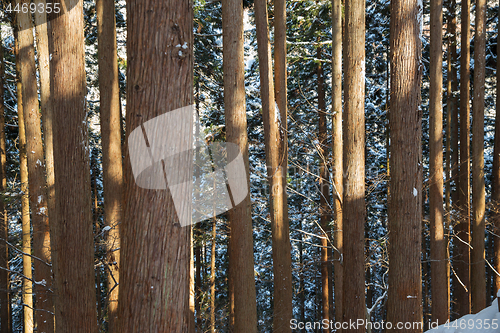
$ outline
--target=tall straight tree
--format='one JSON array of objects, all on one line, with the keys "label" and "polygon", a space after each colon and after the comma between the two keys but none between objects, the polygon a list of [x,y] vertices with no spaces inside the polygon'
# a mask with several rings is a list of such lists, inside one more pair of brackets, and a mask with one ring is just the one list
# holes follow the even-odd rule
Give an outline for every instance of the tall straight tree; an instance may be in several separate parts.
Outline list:
[{"label": "tall straight tree", "polygon": [[[223,37],[223,61],[224,97],[226,132],[226,141],[237,145],[242,153],[247,175],[249,175],[249,161],[244,75],[243,3],[237,0],[222,0]],[[246,198],[229,212],[230,233],[229,272],[229,279],[234,291],[234,332],[257,332],[257,312],[254,273],[252,220],[250,195],[248,193]],[[249,189],[249,177],[246,183]]]},{"label": "tall straight tree", "polygon": [[282,118],[283,113],[276,109],[274,90],[270,40],[269,35],[267,5],[267,0],[256,0],[255,5],[255,15],[257,34],[261,95],[264,125],[266,160],[268,179],[270,186],[270,205],[272,236],[273,268],[274,280],[274,295],[273,332],[291,332],[290,321],[292,317],[292,287],[291,264],[291,249],[286,200],[286,132],[283,124],[287,120]]},{"label": "tall straight tree", "polygon": [[20,56],[21,51],[19,37],[19,27],[16,16],[16,26],[14,27],[15,45],[15,50],[17,79],[17,105],[18,117],[19,139],[19,150],[21,190],[22,194],[21,199],[22,242],[23,260],[23,275],[24,275],[22,291],[23,307],[23,322],[24,332],[29,333],[33,332],[34,325],[33,318],[33,298],[32,275],[32,267],[31,248],[31,229],[28,184],[28,172],[26,150],[26,138],[24,122],[22,77],[21,76],[23,63]]},{"label": "tall straight tree", "polygon": [[454,258],[454,265],[457,277],[460,281],[454,287],[454,293],[456,296],[457,312],[459,317],[470,313],[471,309],[470,280],[470,203],[470,35],[470,0],[462,0],[461,19],[461,46],[460,69],[460,132],[459,136],[460,142],[460,162],[458,184],[458,190],[459,210],[460,216],[457,223]]},{"label": "tall straight tree", "polygon": [[473,179],[472,194],[473,213],[472,226],[471,276],[471,289],[472,313],[477,313],[486,307],[486,298],[485,253],[485,191],[484,168],[484,109],[485,64],[486,30],[486,0],[477,0],[476,5],[474,60],[474,69],[472,129],[472,175]]},{"label": "tall straight tree", "polygon": [[[323,231],[321,241],[321,270],[322,298],[321,302],[322,306],[322,320],[330,320],[330,281],[329,241],[331,234],[329,227],[331,214],[330,197],[330,187],[328,163],[328,153],[327,140],[328,142],[325,91],[324,72],[321,62],[318,62],[317,69],[318,91],[318,116],[319,120],[318,127],[318,137],[319,145],[318,152],[320,159],[320,164],[319,168],[320,176],[319,184],[320,192],[320,220]],[[321,47],[317,48],[317,58],[321,60]],[[325,333],[329,329],[324,329]]]},{"label": "tall straight tree", "polygon": [[345,95],[345,110],[343,114],[343,171],[343,244],[343,279],[350,282],[343,285],[343,322],[354,321],[365,318],[365,273],[364,262],[365,184],[365,117],[364,113],[365,79],[365,0],[345,0],[345,30],[343,56],[345,63],[345,79],[344,83]]},{"label": "tall straight tree", "polygon": [[343,228],[342,205],[343,165],[342,112],[342,0],[332,0],[332,107],[333,119],[332,126],[333,130],[332,139],[332,171],[334,188],[333,195],[333,206],[335,214],[335,221],[333,241],[334,241],[335,251],[333,256],[334,266],[335,322],[342,322],[343,304],[342,297],[343,291],[343,268],[341,255],[343,250]]},{"label": "tall straight tree", "polygon": [[[51,287],[52,283],[52,271],[50,265],[51,256],[49,224],[47,212],[47,201],[45,175],[45,168],[43,163],[44,155],[37,88],[33,26],[31,14],[20,11],[16,14],[19,26],[18,38],[19,42],[19,60],[21,64],[22,98],[24,125],[26,138],[27,163],[29,179],[29,196],[31,211],[31,218],[33,229],[33,254],[37,259],[33,261],[35,281],[42,281],[41,285],[36,283],[34,288],[36,301],[35,306],[37,310],[34,315],[37,323],[37,330],[41,332],[49,332],[54,331],[53,302]],[[30,4],[28,0],[17,0],[17,4]]]},{"label": "tall straight tree", "polygon": [[[118,332],[133,332],[148,331],[188,333],[193,314],[190,308],[190,227],[180,227],[170,190],[152,190],[143,188],[136,184],[132,170],[129,150],[127,149],[124,167],[124,216],[121,243],[120,289],[118,307]],[[127,106],[126,129],[128,138],[133,131],[154,118],[193,104],[193,2],[184,0],[132,0],[127,2],[128,23],[127,42]],[[163,160],[163,172],[168,169],[167,161]],[[184,122],[177,125],[184,128],[189,124]],[[150,141],[148,136],[148,144],[159,144]],[[129,149],[135,148],[129,144]]]},{"label": "tall straight tree", "polygon": [[[422,322],[421,246],[422,200],[422,192],[421,109],[421,39],[422,2],[410,0],[393,0],[391,4],[390,43],[390,51],[391,71],[390,75],[391,91],[389,120],[390,124],[390,162],[391,167],[390,190],[388,210],[389,236],[389,261],[390,267],[388,280],[390,287],[388,291],[387,320],[393,323],[400,322]],[[419,327],[412,327],[408,332],[422,332],[423,325]]]},{"label": "tall straight tree", "polygon": [[[0,191],[5,191],[7,186],[6,179],[6,146],[5,123],[4,90],[4,79],[5,71],[4,62],[3,37],[0,30]],[[9,289],[10,291],[10,276],[8,270],[0,270],[0,333],[8,333],[12,331],[10,296]],[[6,268],[9,267],[8,254],[8,247],[6,242],[8,239],[8,217],[5,205],[2,199],[0,202],[0,236],[3,240],[0,240],[0,267]]]},{"label": "tall straight tree", "polygon": [[94,250],[91,209],[90,174],[87,131],[85,62],[84,61],[84,37],[83,0],[67,0],[61,4],[61,14],[51,14],[49,45],[49,51],[52,56],[50,76],[51,105],[53,109],[54,160],[55,184],[55,213],[50,225],[54,282],[55,327],[57,332],[81,332],[92,333],[97,332],[96,298],[94,274]]},{"label": "tall straight tree", "polygon": [[429,175],[430,229],[432,308],[432,320],[444,324],[448,319],[448,291],[446,259],[446,243],[444,231],[443,188],[443,125],[442,92],[443,81],[442,72],[442,25],[443,0],[431,0],[430,19],[430,94],[429,111],[430,115],[429,126],[429,140],[430,160]]},{"label": "tall straight tree", "polygon": [[[495,132],[495,136],[493,160],[493,169],[492,200],[494,205],[493,220],[497,236],[500,232],[500,85],[497,84],[496,111]],[[500,272],[500,238],[495,237],[495,268],[497,272]],[[495,283],[495,295],[500,289],[500,276],[496,274],[494,279]],[[500,82],[500,62],[497,57],[497,82]],[[497,36],[497,54],[500,54],[500,32]],[[499,15],[500,13],[500,6],[499,8]],[[1,122],[0,126],[2,126]]]},{"label": "tall straight tree", "polygon": [[121,205],[123,182],[121,139],[121,119],[119,89],[116,33],[115,14],[115,0],[97,0],[96,6],[98,29],[99,81],[100,99],[101,133],[103,160],[104,203],[105,223],[108,228],[106,235],[108,298],[107,302],[108,308],[108,328],[110,333],[116,332],[119,273],[120,253],[120,227],[122,220],[122,209]]}]

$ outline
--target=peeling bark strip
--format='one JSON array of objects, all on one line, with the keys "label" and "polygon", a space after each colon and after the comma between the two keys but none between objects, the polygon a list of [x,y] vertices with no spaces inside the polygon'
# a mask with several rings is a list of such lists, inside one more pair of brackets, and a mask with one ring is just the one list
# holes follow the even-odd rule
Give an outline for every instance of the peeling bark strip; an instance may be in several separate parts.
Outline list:
[{"label": "peeling bark strip", "polygon": [[[124,167],[124,217],[122,231],[120,289],[118,307],[119,323],[117,332],[159,332],[188,333],[192,315],[189,306],[190,227],[180,227],[172,198],[168,190],[150,190],[141,188],[135,183],[127,148]],[[128,62],[127,75],[127,140],[131,132],[149,120],[170,111],[191,105],[193,101],[193,37],[192,26],[193,22],[192,1],[180,0],[157,1],[153,0],[127,0],[128,26],[127,55]],[[186,45],[186,49],[181,52],[176,45]]]},{"label": "peeling bark strip", "polygon": [[97,333],[96,295],[95,291],[93,235],[91,209],[90,174],[85,97],[86,91],[84,52],[84,33],[83,0],[65,0],[61,15],[50,14],[49,52],[52,56],[50,67],[51,104],[53,108],[54,151],[55,173],[56,213],[51,221],[50,228],[54,279],[55,313],[56,332],[76,332]]},{"label": "peeling bark strip", "polygon": [[[422,322],[421,246],[422,200],[422,178],[421,121],[422,115],[421,106],[421,56],[422,2],[411,0],[392,0],[391,5],[391,19],[390,26],[391,94],[389,120],[390,126],[391,157],[390,161],[391,173],[388,212],[389,234],[389,259],[390,263],[388,300],[387,307],[387,322]],[[422,332],[423,325],[419,328],[415,327],[407,332]]]}]

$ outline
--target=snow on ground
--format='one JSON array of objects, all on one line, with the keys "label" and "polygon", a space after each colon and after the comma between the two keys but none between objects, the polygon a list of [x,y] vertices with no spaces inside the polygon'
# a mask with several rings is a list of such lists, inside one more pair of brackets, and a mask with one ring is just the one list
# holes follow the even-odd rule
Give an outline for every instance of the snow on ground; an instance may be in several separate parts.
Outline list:
[{"label": "snow on ground", "polygon": [[452,322],[448,323],[427,331],[429,333],[496,333],[500,332],[500,314],[498,304],[498,299],[493,302],[492,306],[486,308],[475,315],[471,314],[462,317]]}]

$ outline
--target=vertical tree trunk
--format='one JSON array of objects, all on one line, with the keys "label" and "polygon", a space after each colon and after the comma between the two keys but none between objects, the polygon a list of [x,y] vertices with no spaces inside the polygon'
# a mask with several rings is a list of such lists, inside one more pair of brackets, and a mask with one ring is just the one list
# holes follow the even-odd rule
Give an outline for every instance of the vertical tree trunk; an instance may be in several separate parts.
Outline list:
[{"label": "vertical tree trunk", "polygon": [[[223,0],[222,5],[223,15],[224,93],[226,132],[227,141],[236,144],[243,156],[247,175],[249,175],[249,165],[246,110],[244,78],[243,10],[243,2],[236,0]],[[230,234],[229,272],[234,292],[234,332],[257,332],[257,316],[253,256],[253,240],[250,197],[249,193],[242,202],[229,212]],[[249,189],[249,178],[247,184]]]},{"label": "vertical tree trunk", "polygon": [[86,86],[84,62],[83,0],[67,0],[59,15],[51,14],[49,45],[49,51],[52,56],[50,69],[51,105],[53,109],[54,162],[54,171],[56,180],[55,187],[55,206],[56,213],[51,221],[51,238],[53,270],[55,283],[54,294],[56,332],[97,332],[97,326],[94,263],[94,250],[92,226],[90,186],[90,174],[85,97],[86,93]]},{"label": "vertical tree trunk", "polygon": [[430,158],[429,179],[430,187],[429,192],[430,214],[430,232],[432,307],[432,321],[444,324],[449,318],[447,300],[448,296],[446,266],[446,244],[444,232],[443,187],[443,125],[442,92],[443,79],[442,74],[442,13],[443,4],[442,0],[431,0],[430,21],[430,98],[429,111],[430,115],[429,126],[429,140]]},{"label": "vertical tree trunk", "polygon": [[201,330],[202,319],[200,311],[201,307],[200,305],[202,297],[201,295],[202,291],[201,269],[202,264],[201,255],[201,242],[199,233],[199,229],[195,227],[193,231],[193,246],[194,250],[195,270],[195,279],[194,283],[195,291],[195,312],[196,326],[197,330]]},{"label": "vertical tree trunk", "polygon": [[[343,286],[343,322],[354,321],[365,318],[364,247],[365,201],[365,120],[364,116],[365,72],[365,1],[357,0],[345,0],[345,33],[344,40],[345,82],[345,111],[343,115],[343,138],[344,142],[343,161],[344,176],[343,181],[343,237],[345,245],[343,251],[343,281],[350,281]],[[365,331],[360,327],[357,331]],[[347,331],[356,331],[349,328]]]},{"label": "vertical tree trunk", "polygon": [[268,29],[267,0],[257,0],[255,4],[255,8],[261,87],[261,96],[263,113],[265,140],[266,160],[268,179],[270,186],[270,209],[272,233],[274,288],[273,332],[291,332],[290,321],[292,317],[292,287],[291,264],[291,248],[289,236],[289,230],[286,197],[286,163],[287,159],[285,118],[282,110],[277,110],[274,94],[271,52]]},{"label": "vertical tree trunk", "polygon": [[[3,40],[0,29],[0,192],[5,191],[7,186],[6,179],[6,146],[5,123],[4,92],[4,79],[5,69],[4,65]],[[4,270],[0,270],[0,333],[10,333],[12,330],[11,314],[10,295],[10,275],[8,271]],[[0,237],[4,239],[0,241],[0,267],[9,268],[8,251],[7,241],[8,239],[8,217],[6,208],[2,199],[0,202]]]},{"label": "vertical tree trunk", "polygon": [[215,326],[215,299],[216,295],[215,290],[215,282],[216,274],[215,270],[216,256],[216,237],[217,233],[216,222],[215,216],[213,220],[212,231],[211,253],[210,270],[210,333],[216,333]]},{"label": "vertical tree trunk", "polygon": [[[23,88],[22,81],[23,63],[21,60],[20,26],[14,27],[16,65],[17,77],[17,105],[19,133],[19,157],[20,161],[21,199],[22,242],[22,250],[24,253],[31,254],[31,237],[30,214],[28,186],[28,172],[26,150],[26,138],[24,121]],[[32,262],[31,257],[27,255],[23,255],[23,274],[26,278],[23,281],[22,293],[23,305],[23,325],[25,333],[32,333],[34,328],[33,315],[33,302],[32,273]]]},{"label": "vertical tree trunk", "polygon": [[486,307],[486,297],[485,292],[486,288],[485,273],[485,192],[484,167],[484,128],[485,60],[486,30],[486,0],[477,0],[476,7],[474,58],[473,111],[472,134],[472,173],[473,179],[472,202],[473,206],[471,268],[471,287],[472,313],[476,313]]},{"label": "vertical tree trunk", "polygon": [[[118,308],[119,325],[118,332],[138,332],[147,331],[188,333],[193,314],[190,309],[190,227],[180,227],[170,189],[151,190],[139,187],[136,183],[132,171],[130,151],[143,142],[128,142],[129,148],[126,154],[124,169],[125,178],[124,213],[124,225],[122,229],[120,285]],[[128,27],[127,54],[128,63],[127,74],[127,136],[146,122],[171,111],[193,104],[193,39],[192,24],[193,20],[192,1],[178,0],[156,1],[132,0],[127,2]],[[149,141],[161,133],[154,132],[146,133],[151,148],[162,143]],[[168,169],[168,164],[163,160],[160,171]],[[187,127],[190,123],[178,123],[179,127]]]},{"label": "vertical tree trunk", "polygon": [[116,333],[119,283],[120,247],[120,228],[122,220],[122,209],[121,205],[123,184],[123,175],[121,141],[121,120],[119,90],[116,35],[115,12],[115,0],[97,0],[96,6],[97,14],[98,31],[99,79],[102,145],[105,225],[110,228],[106,231],[106,242],[107,264],[106,268],[108,291],[108,328],[110,333]]},{"label": "vertical tree trunk", "polygon": [[[324,72],[320,61],[317,68],[318,86],[318,109],[319,115],[318,136],[319,140],[318,152],[320,159],[320,165],[319,169],[320,175],[319,185],[320,191],[320,220],[323,231],[321,241],[321,269],[322,299],[322,308],[323,320],[330,320],[330,296],[329,253],[329,241],[331,234],[329,224],[331,215],[330,202],[329,174],[328,165],[327,128],[326,109],[324,79]],[[317,48],[317,58],[321,59],[321,49]],[[326,328],[322,331],[329,332]]]},{"label": "vertical tree trunk", "polygon": [[470,250],[469,246],[470,242],[470,135],[470,30],[470,0],[462,0],[461,25],[461,34],[460,93],[460,163],[458,183],[459,191],[458,195],[460,216],[457,225],[455,235],[461,240],[455,240],[456,247],[454,255],[454,265],[456,273],[462,283],[458,283],[454,288],[454,292],[456,296],[457,311],[459,318],[471,312],[470,295]]},{"label": "vertical tree trunk", "polygon": [[[21,12],[17,14],[19,26],[18,38],[19,42],[19,60],[21,64],[22,98],[24,127],[26,138],[27,166],[29,177],[29,197],[32,214],[33,234],[33,255],[41,260],[34,260],[34,276],[37,283],[34,288],[36,300],[35,304],[36,308],[35,317],[37,324],[37,331],[42,332],[54,332],[53,302],[51,289],[52,281],[52,273],[50,265],[51,257],[50,238],[45,175],[45,167],[43,163],[44,158],[36,76],[35,55],[32,18],[30,14]],[[19,4],[30,3],[26,0],[17,0]]]},{"label": "vertical tree trunk", "polygon": [[335,220],[333,241],[335,246],[333,258],[334,262],[334,266],[335,322],[342,322],[343,310],[343,302],[342,298],[343,290],[343,267],[341,259],[341,255],[343,251],[343,234],[342,199],[343,191],[342,187],[343,183],[343,158],[342,119],[342,0],[332,0],[332,106],[333,118],[332,127],[333,131],[332,136],[332,171],[334,188],[333,195],[333,206],[335,213]]},{"label": "vertical tree trunk", "polygon": [[[421,246],[422,196],[422,167],[421,134],[421,63],[422,3],[410,0],[393,0],[391,4],[390,45],[391,73],[391,101],[389,118],[390,122],[391,162],[390,196],[388,209],[389,235],[389,257],[390,263],[387,320],[393,323],[400,322],[422,322]],[[413,327],[409,332],[422,332],[422,328]]]},{"label": "vertical tree trunk", "polygon": [[[492,217],[497,236],[500,232],[500,86],[498,82],[500,82],[500,59],[497,58],[497,88],[496,107],[495,137],[493,160],[493,169],[492,200],[494,209]],[[497,272],[500,272],[500,238],[496,237],[494,242],[495,246],[494,250],[495,264],[495,268]],[[500,288],[500,275],[495,274],[494,280],[495,286],[494,290],[495,296]],[[500,54],[500,33],[498,33],[497,40],[497,55]],[[500,6],[499,8],[499,15],[500,13]]]}]

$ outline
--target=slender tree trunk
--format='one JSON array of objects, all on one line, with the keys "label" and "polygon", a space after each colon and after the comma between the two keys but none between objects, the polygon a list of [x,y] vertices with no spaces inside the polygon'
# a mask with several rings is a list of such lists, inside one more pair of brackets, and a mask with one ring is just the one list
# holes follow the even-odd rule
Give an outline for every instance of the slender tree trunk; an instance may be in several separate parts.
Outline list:
[{"label": "slender tree trunk", "polygon": [[[245,102],[243,24],[243,5],[241,1],[235,0],[224,0],[222,4],[223,16],[224,92],[226,131],[227,142],[236,144],[243,156],[247,175],[249,175],[249,164],[246,111]],[[229,273],[234,293],[234,333],[257,331],[257,317],[253,259],[253,242],[250,195],[247,195],[245,199],[233,209],[229,211],[230,234]]]},{"label": "slender tree trunk", "polygon": [[457,277],[461,282],[456,285],[454,289],[457,307],[456,311],[459,317],[469,314],[471,310],[470,287],[470,206],[470,94],[470,0],[462,0],[461,25],[461,48],[460,81],[460,161],[458,184],[458,189],[459,211],[460,215],[457,225],[455,235],[456,239],[454,242],[456,245],[454,253],[454,265]]},{"label": "slender tree trunk", "polygon": [[[26,138],[24,121],[23,88],[22,80],[23,64],[21,60],[21,48],[19,26],[14,28],[15,42],[16,69],[17,73],[17,99],[18,103],[17,107],[18,115],[19,137],[20,181],[21,179],[21,210],[22,232],[22,250],[24,253],[31,254],[31,237],[30,214],[28,186],[28,172],[26,150]],[[22,293],[23,305],[23,325],[25,333],[32,333],[34,328],[33,315],[33,291],[31,279],[32,279],[32,262],[31,257],[27,255],[23,255],[23,274],[26,278],[23,281]]]},{"label": "slender tree trunk", "polygon": [[120,247],[120,228],[122,220],[122,210],[121,203],[123,187],[123,175],[121,141],[121,120],[119,90],[115,15],[115,0],[97,0],[96,4],[98,28],[99,82],[101,122],[101,135],[103,156],[104,213],[106,227],[110,227],[105,233],[106,239],[107,267],[106,265],[108,292],[108,329],[110,333],[116,333],[119,283]]},{"label": "slender tree trunk", "polygon": [[432,300],[432,320],[441,324],[445,323],[449,317],[447,300],[448,296],[446,266],[446,242],[444,232],[443,187],[443,125],[442,92],[443,81],[442,72],[442,13],[443,4],[442,0],[431,0],[430,19],[430,46],[431,50],[430,61],[430,100],[429,109],[430,117],[429,124],[430,174],[429,179],[430,187],[429,192],[430,214],[430,233]]},{"label": "slender tree trunk", "polygon": [[[343,292],[343,322],[354,321],[365,318],[364,247],[365,201],[365,120],[364,116],[365,68],[365,1],[357,0],[346,0],[345,7],[345,30],[344,43],[345,79],[345,111],[343,115],[343,137],[344,141],[343,162],[344,177],[343,182],[343,237],[345,246],[343,250],[343,260],[344,264],[343,279],[350,282],[344,285]],[[345,331],[365,331],[359,326],[357,330],[349,329]]]},{"label": "slender tree trunk", "polygon": [[484,122],[485,64],[486,26],[486,0],[476,0],[476,7],[474,59],[473,111],[472,134],[472,171],[473,181],[472,202],[473,206],[471,268],[471,287],[472,313],[476,313],[485,308],[486,304],[485,289],[486,291],[485,270],[485,191],[484,168]]},{"label": "slender tree trunk", "polygon": [[[120,289],[118,306],[119,322],[118,332],[140,332],[144,331],[188,333],[193,314],[190,308],[190,227],[180,227],[170,190],[152,190],[139,187],[134,179],[129,153],[143,142],[130,142],[125,161],[124,227],[122,231]],[[128,27],[127,54],[128,63],[127,74],[127,138],[135,130],[151,119],[193,104],[193,41],[192,24],[193,20],[192,1],[178,0],[156,1],[144,1],[132,0],[127,2]],[[161,134],[152,130],[147,134],[149,150],[162,142],[148,141]],[[168,161],[162,160],[161,169],[164,173],[169,167]],[[186,129],[189,123],[180,123],[179,127]],[[175,147],[182,150],[189,147]]]},{"label": "slender tree trunk", "polygon": [[[5,191],[7,187],[6,178],[6,165],[7,163],[6,156],[5,114],[4,101],[4,79],[5,69],[4,65],[3,40],[0,28],[0,192]],[[10,275],[8,271],[4,270],[0,270],[0,333],[8,333],[12,332],[10,296]],[[0,267],[9,268],[8,251],[8,247],[6,242],[8,239],[8,213],[2,199],[0,202],[0,237],[4,239],[0,241]]]},{"label": "slender tree trunk", "polygon": [[[387,320],[393,323],[400,322],[422,322],[421,245],[422,202],[422,178],[421,121],[422,115],[420,107],[421,99],[421,41],[422,3],[410,0],[393,0],[391,4],[390,48],[391,70],[391,101],[389,117],[390,122],[391,160],[390,196],[388,210],[389,232],[389,257],[390,263]],[[408,332],[422,332],[422,327],[414,327]]]},{"label": "slender tree trunk", "polygon": [[216,219],[214,216],[212,227],[212,235],[210,267],[210,332],[215,333],[216,331],[215,326],[216,328],[215,317],[215,303],[216,293],[215,286],[216,270],[215,266],[216,260],[216,242],[217,230],[216,223]]},{"label": "slender tree trunk", "polygon": [[202,330],[201,306],[200,306],[202,295],[201,297],[202,289],[201,270],[202,266],[201,251],[201,242],[199,233],[199,229],[195,227],[193,231],[193,246],[194,250],[195,270],[195,312],[196,326],[197,330]]},{"label": "slender tree trunk", "polygon": [[[342,0],[332,0],[332,105],[333,119],[332,126],[333,130],[332,137],[332,158],[333,162],[332,166],[333,184],[335,185],[333,193],[333,206],[335,214],[335,220],[333,241],[335,246],[333,258],[334,266],[335,322],[342,322],[343,306],[342,293],[343,295],[343,267],[341,255],[343,251],[343,219],[342,215],[343,177],[343,158],[342,119]],[[343,332],[339,329],[339,333]]]},{"label": "slender tree trunk", "polygon": [[55,184],[55,214],[50,226],[53,269],[55,283],[54,294],[56,332],[97,332],[97,326],[94,263],[94,251],[91,210],[89,153],[88,148],[86,109],[85,101],[86,89],[84,54],[84,41],[83,0],[68,0],[61,9],[61,14],[51,14],[49,41],[49,51],[52,56],[50,75],[51,105],[53,109],[54,161],[54,173],[57,180]]},{"label": "slender tree trunk", "polygon": [[[323,231],[321,241],[321,269],[322,297],[322,308],[323,320],[330,321],[330,292],[329,257],[328,251],[330,235],[331,236],[329,224],[331,215],[330,202],[329,174],[328,165],[327,128],[326,109],[324,79],[324,73],[320,61],[317,68],[318,86],[318,101],[319,123],[318,127],[319,131],[318,135],[319,143],[318,153],[320,157],[320,178],[319,183],[320,193],[320,220]],[[321,49],[317,48],[317,58],[321,59]],[[326,328],[322,330],[326,333],[330,330]]]},{"label": "slender tree trunk", "polygon": [[[492,176],[493,174],[492,194],[493,208],[494,210],[492,215],[496,235],[500,235],[500,86],[498,82],[500,82],[500,59],[497,58],[497,88],[496,107],[495,137],[493,160],[493,169]],[[500,237],[495,237],[494,245],[495,244],[494,252],[495,262],[495,268],[497,272],[500,272]],[[494,278],[495,288],[494,290],[495,296],[500,288],[500,276],[496,273]],[[498,33],[497,40],[497,54],[500,54],[500,33]],[[2,125],[1,118],[0,119],[0,127]],[[500,6],[499,8],[499,15],[500,13]]]},{"label": "slender tree trunk", "polygon": [[[51,289],[52,283],[52,273],[50,265],[51,257],[49,222],[47,208],[47,200],[45,176],[44,156],[36,77],[35,54],[32,18],[30,14],[20,11],[17,16],[20,29],[18,33],[19,41],[19,60],[21,64],[22,98],[24,127],[26,138],[27,165],[29,177],[29,197],[32,214],[33,234],[33,255],[40,259],[34,261],[34,272],[35,280],[41,282],[35,285],[36,309],[35,317],[37,324],[37,332],[54,332],[53,302]],[[30,2],[26,0],[22,1],[18,0],[19,5]]]},{"label": "slender tree trunk", "polygon": [[290,323],[292,316],[292,288],[291,265],[291,247],[290,243],[286,195],[286,164],[287,159],[285,118],[282,110],[276,110],[275,103],[272,69],[271,50],[269,38],[267,8],[267,1],[259,0],[255,2],[255,12],[257,32],[258,49],[261,85],[261,96],[263,113],[267,170],[270,187],[270,205],[272,233],[273,266],[274,282],[274,301],[273,332],[291,332]]}]

